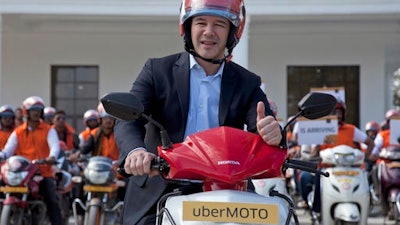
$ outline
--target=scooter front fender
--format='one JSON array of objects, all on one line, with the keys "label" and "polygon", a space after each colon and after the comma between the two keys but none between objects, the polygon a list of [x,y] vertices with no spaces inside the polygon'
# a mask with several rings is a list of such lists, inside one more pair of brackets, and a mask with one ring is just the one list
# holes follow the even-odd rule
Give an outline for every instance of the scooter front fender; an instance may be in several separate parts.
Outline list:
[{"label": "scooter front fender", "polygon": [[334,219],[336,220],[340,220],[350,222],[356,222],[360,221],[360,213],[359,209],[356,204],[352,203],[340,203],[336,205],[334,212]]}]

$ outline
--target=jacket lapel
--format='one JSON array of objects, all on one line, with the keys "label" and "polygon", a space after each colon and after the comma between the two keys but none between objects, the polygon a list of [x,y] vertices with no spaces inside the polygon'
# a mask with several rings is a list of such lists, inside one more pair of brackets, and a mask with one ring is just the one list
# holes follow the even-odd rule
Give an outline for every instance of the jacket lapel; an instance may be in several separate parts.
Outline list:
[{"label": "jacket lapel", "polygon": [[180,56],[176,62],[176,63],[173,69],[173,76],[175,80],[176,85],[177,89],[178,97],[178,101],[181,109],[183,122],[184,127],[186,127],[186,123],[188,114],[189,106],[189,99],[190,95],[189,88],[190,83],[189,64],[189,57],[188,53],[184,52]]},{"label": "jacket lapel", "polygon": [[221,126],[225,124],[225,120],[227,116],[231,102],[233,97],[236,84],[235,73],[235,72],[232,68],[231,64],[229,62],[225,64],[225,66],[223,72],[221,84],[220,100],[219,107],[219,125]]}]

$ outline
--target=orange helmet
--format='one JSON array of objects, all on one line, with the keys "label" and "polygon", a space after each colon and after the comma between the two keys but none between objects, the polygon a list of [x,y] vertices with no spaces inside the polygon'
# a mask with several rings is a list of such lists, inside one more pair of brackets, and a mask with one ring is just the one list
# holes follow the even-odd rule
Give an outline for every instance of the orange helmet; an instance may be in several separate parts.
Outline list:
[{"label": "orange helmet", "polygon": [[243,0],[183,0],[180,11],[180,33],[184,40],[185,48],[186,52],[187,51],[193,50],[193,46],[191,38],[191,19],[196,16],[205,15],[219,16],[223,17],[227,19],[231,22],[231,29],[226,46],[230,54],[239,41],[243,32],[245,24],[245,8]]},{"label": "orange helmet", "polygon": [[6,116],[8,116],[15,117],[14,108],[10,105],[4,105],[0,107],[0,118]]},{"label": "orange helmet", "polygon": [[380,129],[380,125],[376,122],[374,121],[370,121],[366,123],[365,128],[366,131],[379,131]]},{"label": "orange helmet", "polygon": [[100,115],[98,111],[93,109],[90,109],[86,111],[83,116],[83,121],[84,125],[86,125],[88,120],[94,119],[98,121],[99,123],[100,121]]},{"label": "orange helmet", "polygon": [[43,110],[45,106],[44,102],[41,97],[35,96],[30,96],[24,100],[22,105],[23,113],[26,117],[28,115],[28,111],[32,109],[38,109]]}]

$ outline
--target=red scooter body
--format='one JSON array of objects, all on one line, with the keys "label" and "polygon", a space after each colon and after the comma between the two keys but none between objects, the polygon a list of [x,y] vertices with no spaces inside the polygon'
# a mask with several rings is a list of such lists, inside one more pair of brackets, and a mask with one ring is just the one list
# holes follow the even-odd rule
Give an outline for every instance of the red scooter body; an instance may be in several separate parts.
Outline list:
[{"label": "red scooter body", "polygon": [[[316,165],[307,165],[310,163],[298,162],[291,160],[286,160],[287,154],[286,149],[270,146],[263,141],[259,135],[242,130],[229,127],[220,127],[207,130],[190,135],[181,143],[172,144],[165,128],[150,116],[143,113],[144,107],[139,99],[131,93],[116,92],[105,95],[101,100],[106,112],[122,120],[133,121],[142,118],[147,120],[159,128],[162,146],[158,148],[159,158],[153,162],[152,168],[157,169],[167,179],[179,184],[188,184],[189,189],[195,184],[202,183],[204,192],[198,192],[197,188],[193,190],[177,189],[161,197],[157,204],[157,211],[156,224],[261,224],[290,224],[293,216],[295,224],[299,224],[291,199],[275,190],[271,190],[268,197],[245,191],[247,180],[276,177],[282,177],[282,170],[290,167],[316,172]],[[299,103],[299,112],[295,118],[301,115],[309,119],[315,119],[330,114],[336,104],[336,100],[332,95],[316,92],[307,94]],[[213,215],[201,216],[197,215],[198,209],[202,209],[207,212],[211,206]],[[249,209],[257,214],[250,216],[246,214],[236,215],[237,211],[243,212]],[[120,172],[126,172],[121,168]],[[288,124],[294,121],[293,118]]]},{"label": "red scooter body", "polygon": [[184,142],[177,144],[173,144],[172,148],[164,150],[159,146],[159,156],[167,161],[171,167],[166,177],[168,179],[181,179],[202,180],[205,184],[205,190],[224,189],[231,189],[236,186],[235,190],[243,188],[241,184],[246,180],[250,178],[268,178],[282,176],[282,167],[287,155],[286,149],[268,145],[263,141],[259,135],[238,129],[229,127],[219,127],[200,132],[188,136]]},{"label": "red scooter body", "polygon": [[[0,225],[18,224],[24,224],[33,223],[31,224],[44,223],[47,221],[46,214],[46,206],[39,193],[39,183],[42,178],[39,172],[40,163],[41,164],[45,163],[43,159],[36,162],[32,162],[24,157],[14,155],[7,159],[1,166],[1,174],[4,184],[1,188],[1,191],[5,194],[5,198],[3,202],[0,220]],[[34,213],[31,211],[35,209]]]}]

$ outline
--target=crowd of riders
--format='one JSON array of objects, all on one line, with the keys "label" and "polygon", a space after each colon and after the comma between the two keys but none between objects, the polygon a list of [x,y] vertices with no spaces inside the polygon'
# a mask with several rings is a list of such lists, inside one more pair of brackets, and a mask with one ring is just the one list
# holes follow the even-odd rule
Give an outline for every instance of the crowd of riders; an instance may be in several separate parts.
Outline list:
[{"label": "crowd of riders", "polygon": [[[375,197],[379,198],[379,210],[378,214],[393,219],[393,213],[388,206],[387,199],[383,199],[379,192],[380,182],[377,172],[377,166],[380,161],[379,154],[382,149],[391,145],[390,140],[390,121],[394,118],[400,119],[400,109],[389,109],[385,114],[384,119],[381,123],[372,120],[367,122],[364,127],[360,128],[345,122],[346,106],[344,102],[338,101],[336,108],[332,114],[337,116],[338,120],[338,134],[336,140],[324,140],[324,144],[320,145],[297,145],[297,132],[296,125],[288,126],[287,136],[289,151],[288,150],[289,157],[300,158],[306,160],[320,160],[319,152],[327,148],[343,144],[362,150],[365,154],[365,162],[363,166],[369,174],[369,181],[371,186],[375,187],[374,192]],[[319,185],[320,176],[316,176],[304,171],[295,171],[293,177],[293,184],[291,188],[293,197],[298,200],[297,207],[306,208],[314,212],[320,213],[320,198]],[[314,203],[311,208],[307,203],[308,199],[308,194],[313,190],[314,192]]]},{"label": "crowd of riders", "polygon": [[[69,158],[72,162],[77,162],[81,155],[92,156],[105,156],[116,162],[119,156],[119,152],[114,138],[114,134],[113,130],[115,122],[115,118],[106,113],[100,102],[97,109],[88,109],[83,115],[84,130],[78,131],[66,121],[66,111],[46,105],[42,98],[38,96],[30,96],[24,100],[21,107],[14,108],[12,105],[7,104],[0,106],[0,157],[3,161],[13,155],[20,155],[32,160],[44,159],[50,162],[55,162],[62,151],[70,151]],[[55,180],[56,178],[51,166],[40,166],[40,172],[45,178],[41,184],[40,188],[43,188],[42,194],[48,209],[48,215],[49,219],[53,225],[58,225],[63,224],[61,217],[61,212],[56,195],[57,188]],[[123,190],[118,197],[123,198]]]}]

